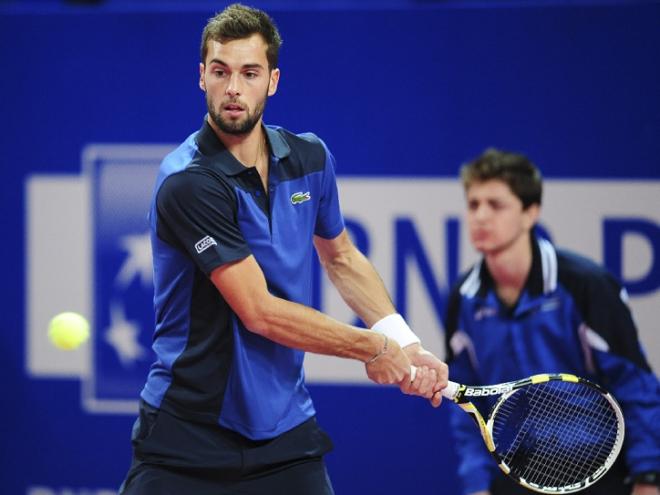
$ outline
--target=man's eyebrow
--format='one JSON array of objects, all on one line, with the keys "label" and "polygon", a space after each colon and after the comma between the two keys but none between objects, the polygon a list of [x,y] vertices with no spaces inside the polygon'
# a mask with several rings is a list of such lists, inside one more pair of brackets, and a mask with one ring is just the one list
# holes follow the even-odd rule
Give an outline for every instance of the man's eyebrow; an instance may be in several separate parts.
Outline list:
[{"label": "man's eyebrow", "polygon": [[225,66],[227,66],[227,64],[223,61],[219,59],[214,58],[208,62],[208,65],[210,65],[214,63],[219,64]]},{"label": "man's eyebrow", "polygon": [[[242,69],[262,69],[264,68],[262,64],[256,63],[243,64]],[[214,59],[209,60],[208,65],[217,64],[227,67],[228,67],[228,64],[220,59],[214,58]]]}]

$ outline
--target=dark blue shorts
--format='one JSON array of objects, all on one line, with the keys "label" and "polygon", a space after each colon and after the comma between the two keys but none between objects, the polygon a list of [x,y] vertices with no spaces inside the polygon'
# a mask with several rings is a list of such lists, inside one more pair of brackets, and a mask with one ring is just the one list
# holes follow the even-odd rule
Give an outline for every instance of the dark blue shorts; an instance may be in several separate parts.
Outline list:
[{"label": "dark blue shorts", "polygon": [[256,495],[276,493],[286,493],[292,495],[333,495],[333,491],[322,456],[333,448],[328,436],[312,418],[293,429],[273,439],[254,441],[217,425],[187,421],[141,402],[139,417],[134,426],[132,435],[133,453],[132,465],[120,490],[121,495],[178,495],[192,493],[199,495],[220,495],[227,494]]}]

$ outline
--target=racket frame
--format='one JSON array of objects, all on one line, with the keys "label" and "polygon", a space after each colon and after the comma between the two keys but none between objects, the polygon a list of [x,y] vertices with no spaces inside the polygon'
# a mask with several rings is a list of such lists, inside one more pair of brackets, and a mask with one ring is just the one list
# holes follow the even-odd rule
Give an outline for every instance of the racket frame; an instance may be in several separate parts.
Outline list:
[{"label": "racket frame", "polygon": [[[571,374],[561,373],[539,374],[520,380],[485,386],[471,386],[450,382],[446,389],[442,390],[442,395],[451,400],[468,413],[477,425],[488,450],[495,460],[502,471],[521,485],[531,490],[542,493],[553,493],[557,494],[574,493],[594,484],[606,473],[615,461],[622,447],[625,433],[625,424],[621,408],[612,395],[597,384]],[[509,467],[497,453],[493,437],[493,426],[497,411],[504,402],[514,393],[524,387],[533,384],[547,383],[551,381],[558,381],[584,384],[598,391],[609,403],[615,412],[619,426],[615,443],[606,461],[597,471],[581,482],[561,487],[545,487],[528,481],[513,473]],[[499,396],[486,421],[471,400],[473,398]]]}]

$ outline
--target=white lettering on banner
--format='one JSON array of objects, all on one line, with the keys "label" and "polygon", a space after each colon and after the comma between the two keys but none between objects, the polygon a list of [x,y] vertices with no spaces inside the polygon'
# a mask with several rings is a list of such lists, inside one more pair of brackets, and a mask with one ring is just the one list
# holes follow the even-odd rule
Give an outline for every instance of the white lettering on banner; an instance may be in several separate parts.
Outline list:
[{"label": "white lettering on banner", "polygon": [[[384,281],[399,309],[403,308],[408,322],[428,349],[442,356],[444,351],[441,315],[449,282],[478,258],[471,248],[463,222],[464,198],[458,179],[446,178],[338,178],[342,208],[349,230],[366,251]],[[123,400],[93,402],[96,392],[90,378],[95,373],[89,346],[77,350],[63,361],[44,333],[49,317],[67,307],[92,317],[97,310],[90,295],[95,274],[90,207],[92,201],[89,175],[77,176],[32,176],[26,184],[28,261],[26,266],[27,306],[26,370],[34,377],[82,377],[89,411],[134,412],[136,392],[130,391]],[[542,218],[543,226],[558,245],[574,250],[602,263],[605,256],[619,266],[622,278],[632,282],[638,292],[630,291],[630,301],[651,366],[660,369],[660,335],[653,331],[660,298],[660,281],[657,274],[660,269],[660,204],[660,181],[546,181]],[[116,256],[119,260],[115,287],[133,289],[151,282],[144,260],[150,259],[147,237],[137,233],[130,244],[117,239]],[[368,383],[362,363],[310,354],[305,359],[307,380],[311,382],[342,383]],[[88,152],[96,157],[121,155],[122,161],[136,152],[133,165],[145,158],[151,167],[172,147],[141,145],[114,149],[109,145]],[[355,322],[355,316],[341,299],[326,277],[322,276],[318,289],[319,308],[342,321]],[[137,330],[144,346],[153,332],[152,307],[145,307],[146,321]],[[44,266],[62,269],[61,277],[38,277]],[[145,174],[143,188],[150,197],[153,182],[151,174]],[[147,211],[132,212],[127,207],[121,215],[135,214],[142,222]],[[125,371],[137,361],[118,360]],[[603,246],[607,236],[620,247]],[[108,311],[117,303],[114,299],[105,303]],[[76,239],[77,250],[70,249],[72,237]],[[203,249],[213,244],[206,240],[198,248]],[[123,224],[117,221],[110,228],[121,229]],[[48,249],[54,245],[70,246],[62,249]],[[49,225],[60,225],[60,230],[49,229]],[[65,276],[66,286],[57,283]]]}]

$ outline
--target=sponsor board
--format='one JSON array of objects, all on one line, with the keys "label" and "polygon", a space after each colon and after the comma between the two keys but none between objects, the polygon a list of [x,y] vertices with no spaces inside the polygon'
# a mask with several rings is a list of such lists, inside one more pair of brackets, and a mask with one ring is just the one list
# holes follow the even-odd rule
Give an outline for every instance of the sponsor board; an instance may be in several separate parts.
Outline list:
[{"label": "sponsor board", "polygon": [[[88,145],[83,154],[82,174],[73,176],[31,176],[26,183],[27,211],[26,371],[33,377],[81,377],[83,405],[90,412],[135,413],[137,399],[153,357],[150,347],[154,321],[152,306],[152,273],[147,214],[159,162],[175,145]],[[463,221],[464,197],[458,178],[339,177],[338,186],[347,228],[358,247],[369,257],[388,287],[396,305],[431,351],[444,356],[442,324],[445,297],[450,284],[478,257],[469,244]],[[560,246],[572,249],[608,266],[626,284],[642,340],[653,368],[660,369],[660,335],[653,331],[660,294],[660,181],[549,180],[545,182],[542,228]],[[93,331],[91,341],[62,359],[59,351],[50,345],[43,331],[50,317],[63,310],[78,311],[90,319]],[[368,383],[361,363],[308,354],[305,365],[308,382]],[[316,265],[313,292],[316,307],[343,321],[353,323],[357,320]],[[198,241],[198,252],[211,246],[215,241],[210,236]],[[305,202],[304,191],[291,202]],[[52,276],[39,277],[47,266]]]}]

